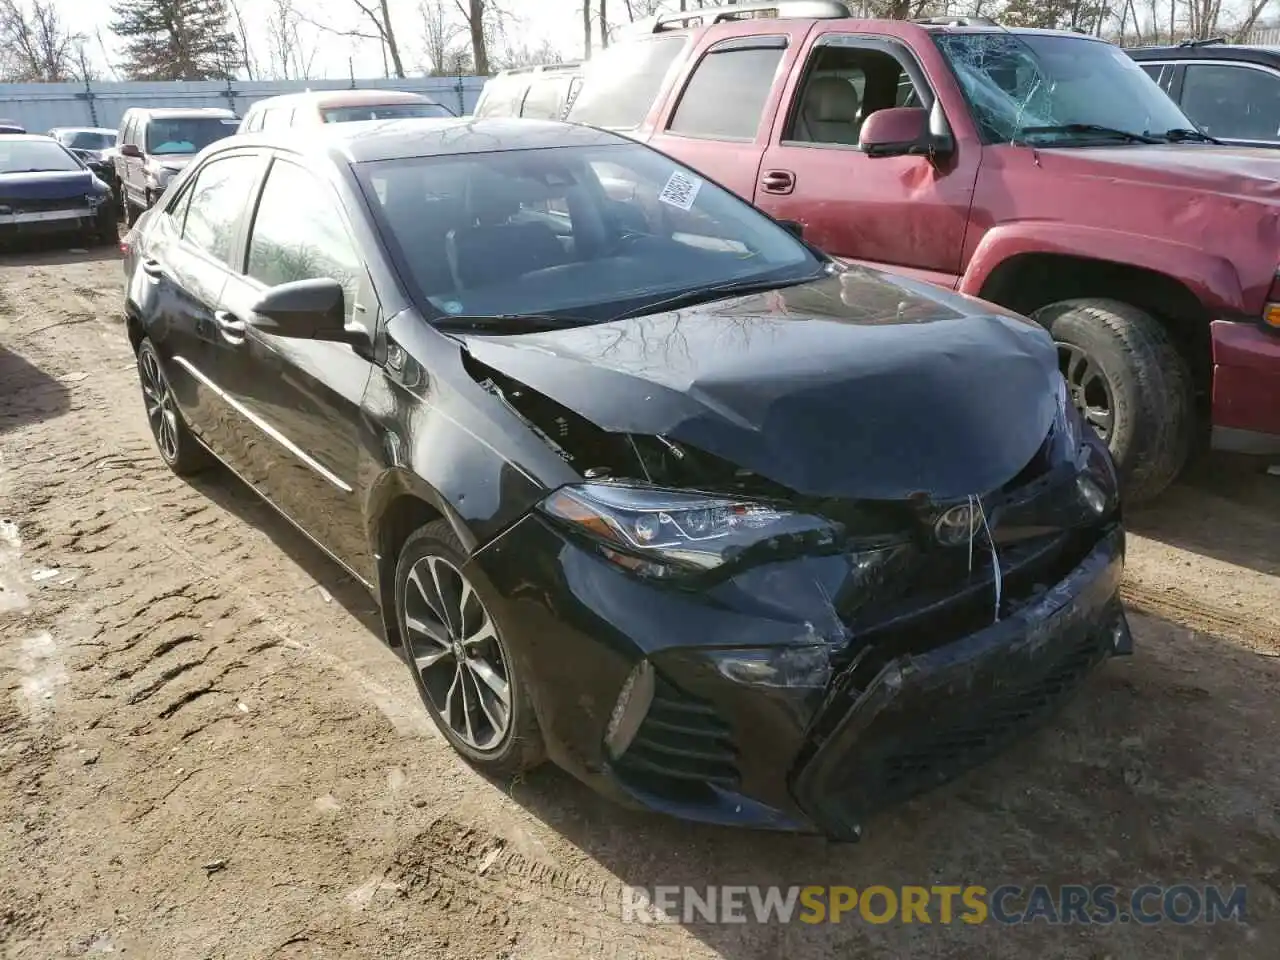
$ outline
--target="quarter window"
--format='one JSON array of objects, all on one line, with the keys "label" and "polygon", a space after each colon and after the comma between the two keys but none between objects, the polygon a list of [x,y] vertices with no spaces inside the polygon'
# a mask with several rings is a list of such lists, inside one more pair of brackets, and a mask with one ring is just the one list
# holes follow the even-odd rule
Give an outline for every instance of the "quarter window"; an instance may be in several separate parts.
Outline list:
[{"label": "quarter window", "polygon": [[213,160],[198,171],[187,209],[182,234],[185,240],[219,260],[229,264],[235,243],[236,228],[256,181],[260,166],[260,157],[242,154]]},{"label": "quarter window", "polygon": [[703,58],[690,78],[670,125],[671,132],[687,136],[726,139],[754,140],[762,118],[765,103],[772,87],[777,69],[785,50],[781,46],[713,51]]},{"label": "quarter window", "polygon": [[327,278],[339,281],[344,287],[346,316],[350,318],[365,268],[345,225],[331,188],[310,172],[292,163],[277,160],[269,172],[253,225],[248,254],[248,275],[269,287],[300,280]]},{"label": "quarter window", "polygon": [[1181,105],[1186,115],[1208,133],[1216,137],[1227,139],[1280,142],[1280,75],[1250,67],[1208,64],[1186,66]]}]

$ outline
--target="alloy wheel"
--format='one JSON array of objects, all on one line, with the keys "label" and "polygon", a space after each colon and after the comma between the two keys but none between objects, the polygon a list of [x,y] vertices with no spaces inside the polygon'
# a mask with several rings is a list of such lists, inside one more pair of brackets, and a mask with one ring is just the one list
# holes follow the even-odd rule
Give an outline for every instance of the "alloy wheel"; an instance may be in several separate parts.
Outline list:
[{"label": "alloy wheel", "polygon": [[141,383],[148,421],[155,440],[165,460],[171,463],[177,460],[179,451],[178,418],[175,402],[171,391],[161,371],[155,353],[148,349],[143,349],[140,358]]},{"label": "alloy wheel", "polygon": [[1115,421],[1115,403],[1112,389],[1100,367],[1080,347],[1058,341],[1057,346],[1061,371],[1067,383],[1073,404],[1104,442],[1109,440]]},{"label": "alloy wheel", "polygon": [[462,743],[481,752],[497,749],[503,741],[511,724],[511,682],[507,655],[490,614],[465,576],[447,559],[429,555],[417,561],[410,570],[404,590],[403,615],[410,657],[433,708]]}]

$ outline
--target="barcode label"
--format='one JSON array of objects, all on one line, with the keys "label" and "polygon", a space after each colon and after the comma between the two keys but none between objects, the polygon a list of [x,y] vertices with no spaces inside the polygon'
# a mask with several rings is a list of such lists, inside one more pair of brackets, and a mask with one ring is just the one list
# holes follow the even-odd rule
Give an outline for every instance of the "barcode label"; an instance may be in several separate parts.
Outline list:
[{"label": "barcode label", "polygon": [[659,195],[658,199],[663,202],[688,212],[694,204],[702,184],[701,180],[678,171],[672,174],[667,183]]}]

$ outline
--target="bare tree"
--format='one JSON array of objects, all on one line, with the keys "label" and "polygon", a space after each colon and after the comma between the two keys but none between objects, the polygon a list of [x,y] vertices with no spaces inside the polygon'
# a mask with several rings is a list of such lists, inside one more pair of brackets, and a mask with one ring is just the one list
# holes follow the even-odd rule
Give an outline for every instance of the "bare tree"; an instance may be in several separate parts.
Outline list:
[{"label": "bare tree", "polygon": [[1255,27],[1258,20],[1269,4],[1270,0],[1252,0],[1247,10],[1247,14],[1241,23],[1232,33],[1233,42],[1244,42]]},{"label": "bare tree", "polygon": [[450,16],[444,0],[420,0],[419,11],[422,21],[422,40],[426,56],[430,64],[430,72],[436,75],[447,75],[449,67],[457,65],[456,60],[451,59],[457,39],[464,31],[463,26],[455,21]]},{"label": "bare tree", "polygon": [[228,0],[232,19],[235,29],[240,41],[240,50],[247,79],[251,81],[258,79],[258,71],[256,59],[253,53],[248,32],[240,5],[239,0]]},{"label": "bare tree", "polygon": [[506,48],[496,60],[495,65],[501,69],[562,63],[563,55],[559,49],[548,40],[543,39],[538,45],[531,47],[526,44]]},{"label": "bare tree", "polygon": [[609,43],[609,30],[607,6],[607,0],[599,0],[599,19],[601,48],[604,49],[608,47]]},{"label": "bare tree", "polygon": [[488,49],[490,36],[500,36],[503,32],[505,15],[495,0],[453,0],[467,25],[471,41],[474,71],[479,75],[488,75],[490,71]]},{"label": "bare tree", "polygon": [[592,51],[592,13],[591,0],[583,0],[582,12],[583,16],[584,46],[584,59],[590,59]]},{"label": "bare tree", "polygon": [[271,7],[267,25],[267,34],[272,74],[279,79],[310,79],[317,51],[316,44],[308,42],[302,30],[305,20],[295,7],[295,0],[271,0]]},{"label": "bare tree", "polygon": [[391,76],[393,69],[395,77],[402,78],[406,77],[398,41],[390,18],[389,0],[350,0],[360,12],[361,20],[368,26],[339,27],[327,22],[299,14],[301,19],[324,32],[355,39],[378,41],[384,64],[384,74]]},{"label": "bare tree", "polygon": [[65,26],[52,0],[33,0],[29,9],[23,0],[0,0],[0,75],[10,82],[64,82],[75,78],[77,65],[76,48],[84,37]]}]

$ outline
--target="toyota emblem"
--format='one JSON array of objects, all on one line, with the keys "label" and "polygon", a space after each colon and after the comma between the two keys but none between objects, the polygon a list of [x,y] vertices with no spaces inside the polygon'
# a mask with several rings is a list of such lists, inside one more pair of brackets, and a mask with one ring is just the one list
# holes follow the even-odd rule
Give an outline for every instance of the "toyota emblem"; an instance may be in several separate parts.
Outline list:
[{"label": "toyota emblem", "polygon": [[982,512],[969,502],[951,507],[940,515],[934,525],[934,531],[937,541],[945,546],[956,546],[969,542],[982,526]]}]

